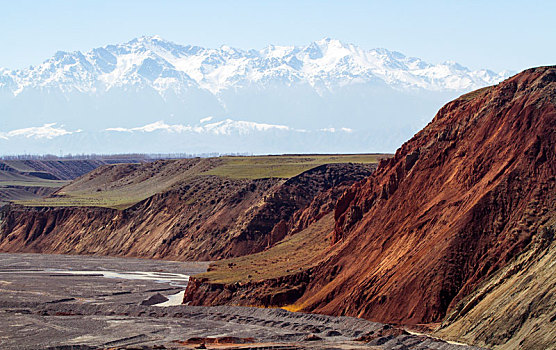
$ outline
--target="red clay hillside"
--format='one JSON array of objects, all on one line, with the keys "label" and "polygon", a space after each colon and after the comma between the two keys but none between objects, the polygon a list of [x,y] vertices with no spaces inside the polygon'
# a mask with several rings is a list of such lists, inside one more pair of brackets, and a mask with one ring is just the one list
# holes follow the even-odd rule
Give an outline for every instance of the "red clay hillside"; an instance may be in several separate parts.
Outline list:
[{"label": "red clay hillside", "polygon": [[440,322],[448,311],[482,282],[520,253],[555,218],[556,196],[555,180],[556,170],[556,67],[541,67],[527,70],[495,86],[475,91],[450,102],[439,111],[432,122],[399,149],[394,158],[382,162],[377,171],[365,181],[352,186],[338,202],[335,212],[334,244],[326,261],[315,270],[313,280],[304,294],[296,303],[297,309],[328,314],[357,316],[379,321],[408,324]]}]

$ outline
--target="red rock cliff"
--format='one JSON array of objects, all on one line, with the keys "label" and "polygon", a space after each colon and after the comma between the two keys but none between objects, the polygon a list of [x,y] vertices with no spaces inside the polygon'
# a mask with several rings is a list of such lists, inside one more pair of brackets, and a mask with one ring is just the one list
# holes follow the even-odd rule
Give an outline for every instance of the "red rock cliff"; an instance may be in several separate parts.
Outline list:
[{"label": "red rock cliff", "polygon": [[364,182],[355,185],[345,192],[335,208],[334,246],[327,261],[314,270],[314,279],[297,305],[303,310],[330,314],[358,316],[378,321],[414,324],[439,321],[460,300],[520,252],[555,214],[556,136],[556,67],[541,67],[527,70],[497,85],[467,94],[445,105],[428,125],[397,151],[395,157],[382,162],[376,172]]}]

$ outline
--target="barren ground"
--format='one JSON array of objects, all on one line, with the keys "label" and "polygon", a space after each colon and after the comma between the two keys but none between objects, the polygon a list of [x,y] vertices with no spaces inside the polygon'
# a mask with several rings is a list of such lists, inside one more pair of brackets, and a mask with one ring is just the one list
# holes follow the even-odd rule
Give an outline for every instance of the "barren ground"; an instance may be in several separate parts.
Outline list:
[{"label": "barren ground", "polygon": [[[171,349],[195,348],[206,342],[206,348],[227,349],[469,349],[430,338],[393,331],[389,326],[354,318],[295,313],[279,309],[219,306],[215,307],[171,306],[165,307],[140,305],[158,292],[166,297],[184,290],[180,274],[189,275],[205,271],[207,264],[202,262],[177,262],[85,256],[44,255],[40,254],[0,254],[0,349]],[[116,272],[123,276],[134,276],[130,273],[145,272],[164,280],[115,278],[101,277],[103,271]],[[353,340],[364,335],[373,340],[368,343]]]}]

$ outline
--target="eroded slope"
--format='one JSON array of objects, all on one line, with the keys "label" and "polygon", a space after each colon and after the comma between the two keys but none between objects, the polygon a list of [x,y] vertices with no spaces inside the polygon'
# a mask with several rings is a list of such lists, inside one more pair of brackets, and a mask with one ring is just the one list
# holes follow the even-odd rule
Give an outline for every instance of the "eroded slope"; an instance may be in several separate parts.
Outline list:
[{"label": "eroded slope", "polygon": [[139,160],[129,159],[88,159],[38,160],[34,159],[20,160],[0,160],[0,205],[15,201],[34,202],[43,201],[43,198],[51,194],[74,179],[97,168],[107,164],[126,163],[140,162]]},{"label": "eroded slope", "polygon": [[483,283],[471,294],[461,301],[443,323],[441,328],[434,333],[445,339],[452,339],[497,349],[556,349],[556,272],[556,256],[555,225],[545,227],[537,234],[524,252],[514,259],[492,277]]},{"label": "eroded slope", "polygon": [[522,251],[555,213],[556,193],[556,134],[556,70],[553,66],[528,70],[496,86],[465,95],[443,107],[431,123],[398,150],[394,158],[381,163],[377,171],[364,183],[354,185],[338,202],[336,209],[335,248],[337,252],[316,271],[317,276],[305,294],[296,304],[299,309],[332,314],[360,316],[375,320],[409,324],[438,322],[463,298]]},{"label": "eroded slope", "polygon": [[[475,91],[449,103],[440,110],[432,122],[398,150],[392,159],[382,161],[377,170],[365,181],[355,183],[334,202],[334,228],[325,225],[322,229],[332,231],[332,245],[318,254],[320,262],[297,273],[282,272],[280,276],[252,281],[244,276],[236,282],[221,283],[219,275],[233,270],[235,261],[229,261],[230,266],[215,264],[212,271],[193,280],[186,293],[188,302],[204,304],[230,304],[275,306],[286,305],[288,309],[330,314],[356,316],[383,322],[432,327],[451,314],[439,335],[488,346],[540,348],[552,342],[555,331],[553,308],[554,302],[552,224],[556,211],[556,67],[541,67],[528,70],[496,86]],[[317,204],[323,193],[316,197],[311,205],[293,216],[304,227],[311,227],[331,207]],[[271,297],[290,290],[286,298]],[[274,258],[289,258],[284,252]]]},{"label": "eroded slope", "polygon": [[[59,191],[49,200],[60,205],[53,207],[34,207],[12,206],[4,211],[0,251],[116,255],[181,260],[210,260],[259,252],[281,240],[289,231],[289,220],[296,212],[306,209],[314,198],[336,186],[346,186],[370,176],[374,165],[352,164],[333,164],[318,166],[289,179],[275,178],[246,179],[207,175],[206,171],[219,163],[219,159],[162,161],[139,165],[123,165],[100,168]],[[123,205],[137,195],[154,194],[124,209],[64,205],[66,200],[102,200]]]}]

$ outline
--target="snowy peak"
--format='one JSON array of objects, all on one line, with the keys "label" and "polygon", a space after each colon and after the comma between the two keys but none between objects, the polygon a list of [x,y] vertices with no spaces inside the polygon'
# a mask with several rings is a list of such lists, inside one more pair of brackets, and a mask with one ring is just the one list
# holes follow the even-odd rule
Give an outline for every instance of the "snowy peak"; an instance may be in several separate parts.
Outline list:
[{"label": "snowy peak", "polygon": [[249,135],[257,132],[280,131],[296,131],[285,125],[280,125],[263,123],[259,123],[248,121],[238,121],[227,118],[225,120],[208,123],[214,118],[212,117],[202,118],[200,125],[187,125],[179,124],[169,125],[163,121],[159,121],[145,125],[140,127],[126,128],[121,127],[104,129],[105,131],[134,133],[132,132],[151,132],[162,131],[172,133],[193,133],[202,134],[225,135]]},{"label": "snowy peak", "polygon": [[472,71],[457,63],[450,61],[440,64],[430,64],[418,58],[408,57],[400,53],[383,49],[368,50],[330,38],[321,39],[303,47],[270,45],[261,50],[243,50],[224,45],[217,49],[210,49],[192,45],[182,46],[155,35],[139,37],[123,44],[109,45],[86,52],[57,52],[54,56],[37,66],[22,70],[0,69],[0,89],[8,89],[14,96],[29,88],[41,88],[58,89],[63,92],[76,91],[87,93],[102,93],[116,87],[126,89],[154,89],[163,97],[170,91],[180,95],[186,94],[191,88],[205,90],[216,95],[227,89],[235,89],[251,86],[267,87],[274,84],[286,85],[305,84],[314,88],[319,94],[352,84],[363,84],[380,80],[395,89],[419,89],[437,91],[451,91],[468,90],[496,83],[508,76],[507,71],[499,74],[486,70]]}]

